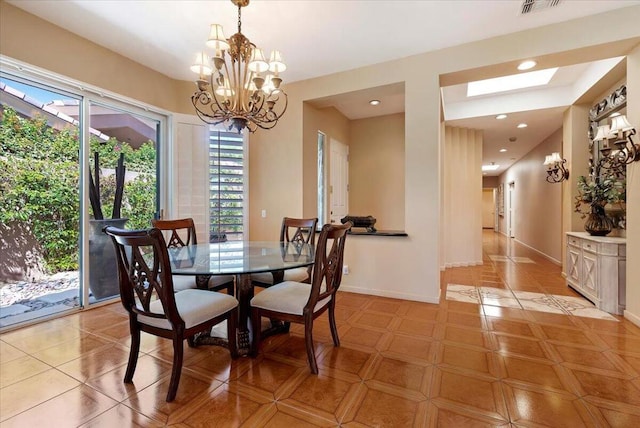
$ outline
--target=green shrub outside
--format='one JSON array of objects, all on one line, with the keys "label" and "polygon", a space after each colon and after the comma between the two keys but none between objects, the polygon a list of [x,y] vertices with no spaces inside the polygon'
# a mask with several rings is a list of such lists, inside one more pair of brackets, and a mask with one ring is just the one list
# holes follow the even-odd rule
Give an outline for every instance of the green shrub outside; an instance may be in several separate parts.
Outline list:
[{"label": "green shrub outside", "polygon": [[[51,273],[78,269],[79,215],[79,147],[77,127],[71,125],[59,131],[48,126],[46,118],[38,116],[28,119],[22,118],[11,108],[5,107],[1,110],[2,118],[0,129],[0,223],[7,225],[19,223],[30,231],[43,248],[46,267]],[[120,153],[124,153],[127,171],[138,173],[136,177],[125,184],[121,216],[128,219],[127,228],[148,228],[156,210],[155,199],[156,193],[155,170],[156,150],[153,142],[148,141],[137,150],[112,138],[105,142],[91,134],[90,141],[91,158],[90,167],[93,172],[93,153],[98,150],[101,168],[115,168]],[[105,219],[111,216],[115,191],[115,175],[101,177],[101,200]]]}]

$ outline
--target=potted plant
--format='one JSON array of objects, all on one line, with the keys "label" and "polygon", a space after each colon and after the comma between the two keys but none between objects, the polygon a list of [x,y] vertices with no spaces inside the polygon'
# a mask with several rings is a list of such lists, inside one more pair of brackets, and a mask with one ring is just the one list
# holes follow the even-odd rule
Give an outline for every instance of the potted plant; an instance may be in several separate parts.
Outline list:
[{"label": "potted plant", "polygon": [[612,173],[605,173],[601,174],[597,173],[588,177],[582,176],[578,177],[578,195],[576,196],[575,211],[582,214],[582,218],[587,218],[585,225],[585,230],[595,236],[605,236],[610,232],[614,226],[612,219],[606,214],[605,207],[608,204],[622,204],[625,200],[625,182],[620,180]]},{"label": "potted plant", "polygon": [[93,217],[90,221],[89,248],[89,287],[93,296],[98,300],[119,295],[119,285],[117,275],[116,257],[115,250],[110,238],[103,231],[106,226],[112,226],[123,228],[128,219],[121,217],[122,199],[125,181],[124,154],[120,154],[115,171],[115,189],[114,200],[111,218],[104,219],[100,180],[101,176],[99,154],[94,152],[94,169],[93,174],[89,174],[89,194]]}]

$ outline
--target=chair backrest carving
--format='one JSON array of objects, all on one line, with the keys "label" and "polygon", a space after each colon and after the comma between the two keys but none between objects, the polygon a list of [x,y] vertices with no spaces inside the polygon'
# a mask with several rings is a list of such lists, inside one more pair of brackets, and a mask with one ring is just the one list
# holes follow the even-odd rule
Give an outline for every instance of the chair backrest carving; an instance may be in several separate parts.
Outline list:
[{"label": "chair backrest carving", "polygon": [[313,311],[317,302],[335,294],[340,285],[342,277],[344,250],[346,240],[347,232],[352,226],[352,222],[348,222],[340,225],[332,224],[325,224],[320,232],[315,253],[315,261],[313,267],[312,287],[310,297],[305,307],[304,311]]},{"label": "chair backrest carving", "polygon": [[[168,319],[174,326],[183,322],[178,313],[175,302],[170,263],[166,243],[161,231],[156,228],[140,230],[130,230],[107,227],[104,232],[111,237],[116,250],[116,260],[122,304],[128,312],[149,317]],[[150,311],[150,304],[154,300],[154,296],[161,300],[164,314]]]},{"label": "chair backrest carving", "polygon": [[284,242],[305,243],[314,244],[318,218],[302,219],[284,217],[283,219],[280,236],[280,241]]},{"label": "chair backrest carving", "polygon": [[182,247],[197,244],[195,225],[192,218],[185,218],[183,219],[168,220],[154,219],[151,220],[152,226],[163,231],[172,231],[167,241],[167,248]]}]

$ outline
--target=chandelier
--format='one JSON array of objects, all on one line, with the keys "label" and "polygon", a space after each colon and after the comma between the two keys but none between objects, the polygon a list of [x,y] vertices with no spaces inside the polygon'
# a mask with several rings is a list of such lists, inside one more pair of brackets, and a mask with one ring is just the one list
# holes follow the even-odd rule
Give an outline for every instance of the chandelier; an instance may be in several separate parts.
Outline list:
[{"label": "chandelier", "polygon": [[[620,172],[629,164],[640,159],[640,145],[634,143],[631,137],[636,134],[635,127],[629,123],[625,115],[622,114],[611,118],[611,126],[607,125],[598,126],[596,135],[593,141],[602,141],[604,144],[600,151],[602,154],[601,163],[604,168]],[[608,143],[612,138],[614,140],[613,147]]]},{"label": "chandelier", "polygon": [[550,155],[546,155],[544,165],[547,166],[547,174],[546,181],[550,183],[559,183],[569,178],[569,170],[565,167],[566,159],[562,158],[558,152],[554,152]]},{"label": "chandelier", "polygon": [[241,32],[241,9],[249,4],[249,0],[231,0],[238,8],[238,32],[228,39],[224,38],[222,25],[212,24],[206,45],[215,52],[210,61],[206,52],[197,53],[195,64],[190,69],[200,76],[196,81],[197,90],[191,97],[192,103],[200,119],[209,124],[218,124],[225,123],[229,125],[228,129],[236,128],[239,132],[245,128],[254,133],[258,128],[271,130],[286,111],[288,100],[287,94],[281,89],[282,80],[278,74],[286,70],[280,51],[274,50],[267,61],[262,50],[257,47]]}]

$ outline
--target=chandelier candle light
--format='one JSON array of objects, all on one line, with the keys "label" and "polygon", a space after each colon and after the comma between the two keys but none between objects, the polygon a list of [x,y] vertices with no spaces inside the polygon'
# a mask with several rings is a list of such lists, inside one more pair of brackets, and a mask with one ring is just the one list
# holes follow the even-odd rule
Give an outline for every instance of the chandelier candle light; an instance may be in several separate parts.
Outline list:
[{"label": "chandelier candle light", "polygon": [[238,32],[226,40],[221,25],[212,24],[206,45],[216,52],[211,58],[213,68],[206,52],[197,53],[195,64],[190,69],[200,76],[196,81],[197,90],[191,97],[192,103],[200,119],[209,124],[229,123],[229,130],[236,128],[239,132],[246,128],[251,132],[255,132],[257,128],[270,129],[275,126],[286,110],[288,101],[287,95],[281,88],[282,80],[278,74],[286,70],[280,51],[274,50],[267,61],[262,50],[241,33],[241,9],[249,4],[249,0],[231,0],[238,8]]},{"label": "chandelier candle light", "polygon": [[[601,141],[605,144],[600,150],[606,162],[605,167],[609,169],[617,169],[640,159],[640,147],[634,143],[631,137],[636,133],[634,126],[629,123],[625,115],[619,115],[611,118],[611,127],[607,125],[598,126],[596,135],[593,141]],[[614,143],[615,149],[609,146],[609,139],[615,139]]]},{"label": "chandelier candle light", "polygon": [[554,152],[550,155],[546,155],[544,165],[547,166],[547,174],[546,181],[550,183],[558,183],[568,179],[569,177],[569,171],[565,167],[566,160],[560,157],[560,155],[558,152]]}]

